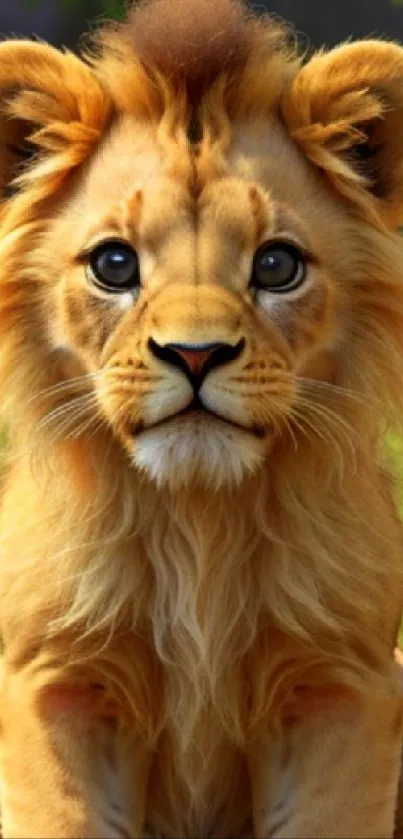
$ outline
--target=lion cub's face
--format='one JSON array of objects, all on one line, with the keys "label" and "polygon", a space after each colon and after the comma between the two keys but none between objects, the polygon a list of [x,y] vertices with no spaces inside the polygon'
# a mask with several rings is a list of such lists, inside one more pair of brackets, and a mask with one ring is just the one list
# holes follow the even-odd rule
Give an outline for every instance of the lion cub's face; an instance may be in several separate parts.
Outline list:
[{"label": "lion cub's face", "polygon": [[[74,352],[87,372],[93,373],[100,410],[136,464],[161,483],[184,483],[196,477],[219,484],[237,481],[264,460],[279,435],[285,434],[296,403],[300,375],[330,375],[342,297],[335,278],[340,267],[339,240],[347,235],[335,202],[315,183],[302,157],[276,126],[256,126],[248,132],[234,132],[232,145],[224,162],[211,147],[196,154],[187,144],[158,138],[153,130],[128,120],[118,125],[98,152],[49,233],[48,253],[57,254],[51,313],[51,341]],[[327,216],[330,212],[333,228],[329,238]]]}]

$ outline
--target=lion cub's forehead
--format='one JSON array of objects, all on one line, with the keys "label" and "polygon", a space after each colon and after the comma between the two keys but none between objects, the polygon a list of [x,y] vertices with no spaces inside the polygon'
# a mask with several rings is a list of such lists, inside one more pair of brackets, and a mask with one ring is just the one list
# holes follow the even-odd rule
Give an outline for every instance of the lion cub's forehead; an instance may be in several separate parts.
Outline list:
[{"label": "lion cub's forehead", "polygon": [[253,251],[264,237],[281,228],[309,239],[311,228],[318,235],[330,203],[329,196],[320,190],[307,163],[275,119],[233,126],[230,141],[224,155],[219,146],[200,146],[198,155],[183,133],[175,136],[162,132],[161,126],[127,117],[117,123],[98,149],[89,165],[86,173],[67,207],[72,233],[71,246],[83,250],[106,237],[121,237],[152,252],[169,246],[170,250],[197,233],[199,240],[218,248],[227,244],[235,259],[242,250]]},{"label": "lion cub's forehead", "polygon": [[115,126],[96,153],[88,168],[87,173],[70,206],[81,218],[78,229],[84,238],[111,231],[135,240],[139,235],[152,250],[161,245],[164,238],[175,234],[178,229],[194,229],[204,220],[205,224],[234,238],[256,234],[257,216],[259,216],[258,226],[267,225],[271,202],[270,191],[260,184],[258,167],[250,161],[249,171],[244,168],[243,162],[247,156],[243,151],[237,153],[236,146],[223,158],[214,147],[202,149],[199,156],[183,136],[176,138],[165,135],[155,126],[126,118]]},{"label": "lion cub's forehead", "polygon": [[147,122],[141,122],[127,117],[117,122],[98,148],[89,164],[84,183],[79,187],[80,198],[85,200],[86,209],[91,209],[98,200],[98,210],[102,210],[124,200],[135,190],[147,190],[166,176],[167,162],[163,147],[158,139],[155,127]]}]

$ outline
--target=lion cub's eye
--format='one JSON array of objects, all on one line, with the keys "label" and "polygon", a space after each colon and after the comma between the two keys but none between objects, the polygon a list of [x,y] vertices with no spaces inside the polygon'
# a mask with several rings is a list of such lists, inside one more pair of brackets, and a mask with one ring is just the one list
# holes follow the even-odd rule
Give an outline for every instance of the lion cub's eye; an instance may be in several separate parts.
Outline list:
[{"label": "lion cub's eye", "polygon": [[139,262],[137,254],[131,246],[125,243],[117,241],[108,241],[97,246],[87,256],[90,279],[97,285],[105,290],[113,292],[126,291],[139,286],[140,281]]},{"label": "lion cub's eye", "polygon": [[289,243],[279,241],[275,242],[265,243],[259,247],[254,257],[251,284],[256,288],[265,290],[275,293],[286,293],[298,288],[304,281],[306,273],[306,259],[296,246]]}]

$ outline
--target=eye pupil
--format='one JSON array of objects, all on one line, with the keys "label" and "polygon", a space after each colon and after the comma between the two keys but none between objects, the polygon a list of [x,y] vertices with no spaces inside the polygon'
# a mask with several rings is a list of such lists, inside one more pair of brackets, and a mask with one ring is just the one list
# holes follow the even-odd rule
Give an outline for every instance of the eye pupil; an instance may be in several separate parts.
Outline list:
[{"label": "eye pupil", "polygon": [[269,255],[264,256],[262,259],[262,263],[263,267],[266,266],[270,268],[276,267],[279,261],[274,255],[269,254]]},{"label": "eye pupil", "polygon": [[257,288],[278,293],[286,293],[299,287],[305,279],[306,262],[303,256],[296,246],[285,242],[272,242],[263,244],[256,253],[254,258],[251,284]]},{"label": "eye pupil", "polygon": [[97,246],[90,254],[88,258],[88,264],[90,271],[90,279],[105,290],[114,291],[125,291],[139,286],[140,281],[138,257],[134,249],[126,243],[110,241]]},{"label": "eye pupil", "polygon": [[112,264],[112,266],[116,265],[118,266],[125,263],[126,261],[126,255],[122,253],[116,252],[112,253],[107,256],[108,261]]}]

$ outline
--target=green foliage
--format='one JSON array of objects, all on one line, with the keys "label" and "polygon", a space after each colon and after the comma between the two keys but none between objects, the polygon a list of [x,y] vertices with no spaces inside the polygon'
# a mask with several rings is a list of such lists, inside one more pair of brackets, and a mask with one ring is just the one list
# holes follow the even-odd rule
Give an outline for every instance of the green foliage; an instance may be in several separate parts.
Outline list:
[{"label": "green foliage", "polygon": [[[101,7],[104,14],[109,18],[120,19],[123,17],[125,4],[124,0],[101,0]],[[69,11],[78,11],[83,9],[83,0],[59,0],[61,7]],[[41,3],[41,0],[20,0],[21,5],[29,9],[34,9],[39,7]]]},{"label": "green foliage", "polygon": [[109,18],[113,18],[118,20],[123,19],[126,4],[120,0],[103,0],[102,4],[105,15]]}]

